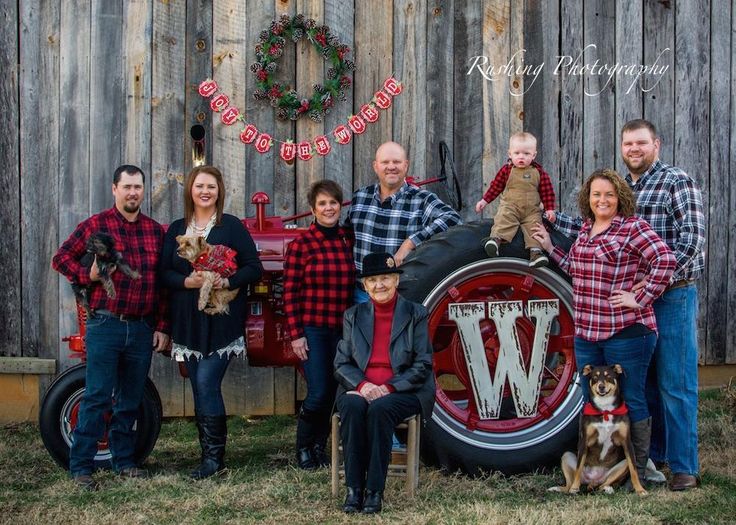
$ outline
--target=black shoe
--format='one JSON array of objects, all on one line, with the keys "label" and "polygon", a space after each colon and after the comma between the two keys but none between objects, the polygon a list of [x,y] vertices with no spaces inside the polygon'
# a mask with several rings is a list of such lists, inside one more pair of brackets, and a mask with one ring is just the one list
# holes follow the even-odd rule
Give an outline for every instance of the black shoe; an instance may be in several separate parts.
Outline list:
[{"label": "black shoe", "polygon": [[299,448],[296,454],[297,461],[299,469],[308,470],[316,470],[319,466],[313,453],[313,450],[309,447]]},{"label": "black shoe", "polygon": [[343,512],[348,513],[355,513],[360,512],[363,507],[363,490],[358,488],[347,487],[347,493],[345,501],[342,508]]},{"label": "black shoe", "polygon": [[365,497],[363,504],[363,508],[362,513],[367,514],[380,513],[382,509],[382,492],[378,491],[366,490]]},{"label": "black shoe", "polygon": [[314,460],[316,464],[317,468],[325,468],[331,466],[331,459],[327,454],[325,450],[325,446],[322,444],[314,444],[312,447],[312,452]]},{"label": "black shoe", "polygon": [[227,428],[226,415],[220,416],[198,416],[197,418],[200,431],[200,443],[202,450],[202,455],[201,462],[198,468],[190,474],[193,479],[203,479],[219,473],[225,470],[224,457],[227,434]]}]

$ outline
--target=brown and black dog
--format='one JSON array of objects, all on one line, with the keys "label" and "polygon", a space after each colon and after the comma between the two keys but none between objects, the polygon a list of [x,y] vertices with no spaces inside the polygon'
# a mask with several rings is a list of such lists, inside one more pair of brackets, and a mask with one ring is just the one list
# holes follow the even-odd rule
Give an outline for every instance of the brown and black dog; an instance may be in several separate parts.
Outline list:
[{"label": "brown and black dog", "polygon": [[588,378],[590,401],[584,407],[580,425],[577,455],[568,451],[562,456],[561,465],[566,481],[565,486],[552,487],[548,490],[573,494],[579,493],[581,485],[587,485],[588,489],[598,489],[606,493],[612,493],[614,485],[621,483],[626,477],[627,471],[630,476],[632,485],[638,495],[643,496],[648,494],[641,483],[636,469],[634,451],[630,434],[630,422],[627,408],[622,397],[620,386],[620,378],[623,373],[622,367],[617,365],[593,367],[587,364],[582,371],[582,375]]}]

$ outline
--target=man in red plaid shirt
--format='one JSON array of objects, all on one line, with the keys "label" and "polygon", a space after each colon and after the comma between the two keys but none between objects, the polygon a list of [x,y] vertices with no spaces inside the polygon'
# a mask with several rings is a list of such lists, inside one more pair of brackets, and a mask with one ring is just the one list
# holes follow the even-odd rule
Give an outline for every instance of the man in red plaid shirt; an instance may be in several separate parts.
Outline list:
[{"label": "man in red plaid shirt", "polygon": [[[80,407],[77,426],[74,430],[69,467],[72,478],[83,489],[94,490],[96,485],[92,477],[97,446],[105,431],[104,413],[112,411],[108,434],[114,471],[126,477],[142,477],[148,474],[137,467],[134,454],[136,440],[134,426],[154,348],[159,352],[168,345],[168,327],[164,301],[160,301],[156,284],[156,274],[164,233],[163,226],[139,212],[144,193],[144,175],[140,168],[125,164],[116,169],[113,177],[112,192],[115,203],[113,207],[82,222],[61,246],[52,261],[53,268],[75,284],[91,286],[90,307],[95,313],[86,323],[86,389]],[[89,268],[79,263],[86,252],[87,237],[96,232],[104,232],[115,238],[115,247],[132,267],[140,273],[140,279],[132,279],[121,272],[112,272],[116,298],[109,298],[100,283],[96,260]]]}]

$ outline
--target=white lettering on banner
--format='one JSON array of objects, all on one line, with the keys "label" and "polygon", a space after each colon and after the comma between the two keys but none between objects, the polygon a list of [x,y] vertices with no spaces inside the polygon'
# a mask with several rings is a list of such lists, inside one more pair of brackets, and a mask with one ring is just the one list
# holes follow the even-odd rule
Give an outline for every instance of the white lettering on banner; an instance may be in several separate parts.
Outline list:
[{"label": "white lettering on banner", "polygon": [[465,303],[449,305],[448,317],[457,324],[480,420],[499,418],[504,386],[507,378],[511,388],[511,394],[515,405],[517,418],[532,417],[536,415],[552,321],[559,314],[559,300],[530,300],[527,304],[527,316],[536,320],[528,372],[525,368],[515,320],[524,315],[522,301],[488,302],[488,316],[495,324],[499,340],[500,350],[493,378],[491,378],[480,329],[479,321],[485,318],[485,303]]}]

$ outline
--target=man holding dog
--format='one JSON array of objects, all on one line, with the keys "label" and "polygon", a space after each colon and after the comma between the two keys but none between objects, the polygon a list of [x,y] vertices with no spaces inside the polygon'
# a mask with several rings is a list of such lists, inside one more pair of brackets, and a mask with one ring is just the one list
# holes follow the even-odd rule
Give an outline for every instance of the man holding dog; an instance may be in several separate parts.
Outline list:
[{"label": "man holding dog", "polygon": [[[363,258],[371,253],[388,252],[392,255],[397,265],[401,265],[412,250],[432,236],[462,222],[458,213],[431,192],[410,185],[405,181],[409,166],[406,151],[397,142],[387,142],[378,147],[372,166],[379,183],[360,188],[354,193],[348,217],[348,224],[352,225],[355,235],[354,257],[357,270],[361,272]],[[359,303],[369,300],[367,294],[362,290],[355,296]]]},{"label": "man holding dog", "polygon": [[[667,289],[653,304],[659,335],[650,369],[656,382],[656,388],[648,389],[647,396],[652,397],[660,396],[663,414],[663,437],[656,431],[662,427],[654,420],[652,440],[652,458],[659,461],[666,460],[673,474],[669,488],[676,491],[687,490],[697,486],[699,469],[697,441],[698,375],[697,317],[698,305],[696,282],[704,270],[705,223],[701,193],[695,181],[680,169],[663,163],[659,158],[660,141],[653,123],[637,118],[626,123],[622,129],[621,154],[628,171],[625,179],[637,197],[637,214],[648,222],[674,253],[678,265]],[[577,233],[581,222],[558,212],[553,223],[554,228],[568,235]],[[659,399],[648,399],[655,419],[659,413]],[[644,283],[638,283],[632,291],[638,290]]]},{"label": "man holding dog", "polygon": [[[137,467],[134,456],[136,438],[134,425],[143,394],[153,349],[162,350],[168,345],[168,328],[164,302],[159,302],[156,273],[164,235],[163,226],[139,212],[144,195],[144,174],[139,167],[124,164],[114,171],[112,189],[114,206],[81,222],[53,257],[52,267],[73,283],[91,287],[89,303],[94,315],[86,321],[86,388],[80,407],[77,426],[74,430],[69,469],[72,477],[79,487],[88,490],[95,490],[96,484],[92,476],[98,441],[102,439],[105,431],[104,413],[112,411],[108,435],[113,467],[119,475],[127,477],[147,477],[147,472]],[[121,252],[129,265],[141,275],[135,280],[118,271],[112,274],[115,291],[114,297],[109,297],[100,283],[96,258],[89,268],[80,261],[87,252],[86,243],[89,236],[98,232],[106,232],[115,239],[116,249]]]}]

